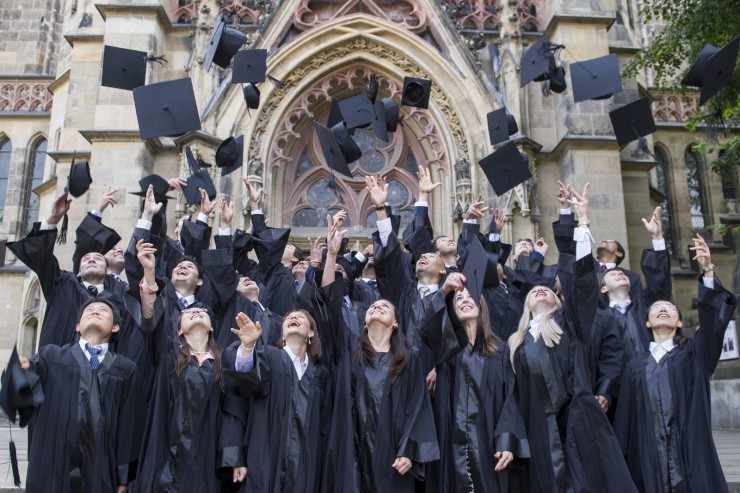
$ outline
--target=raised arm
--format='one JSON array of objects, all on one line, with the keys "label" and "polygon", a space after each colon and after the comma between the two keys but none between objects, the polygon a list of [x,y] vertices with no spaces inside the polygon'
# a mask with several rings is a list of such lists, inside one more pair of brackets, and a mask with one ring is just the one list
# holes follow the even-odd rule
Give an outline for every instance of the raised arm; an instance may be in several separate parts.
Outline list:
[{"label": "raised arm", "polygon": [[661,207],[656,207],[649,221],[643,218],[642,221],[647,231],[651,234],[653,246],[652,250],[645,250],[643,253],[641,264],[646,281],[646,286],[645,295],[650,303],[659,300],[668,300],[672,298],[672,278],[670,270],[670,260],[663,235],[661,212]]},{"label": "raised arm", "polygon": [[141,240],[154,246],[150,241],[152,222],[155,214],[159,213],[163,206],[161,202],[156,202],[152,184],[147,189],[141,216],[137,223],[124,256],[125,260],[125,269],[129,285],[133,287],[138,286],[144,274],[142,267],[139,262],[137,246]]},{"label": "raised arm", "polygon": [[[230,330],[239,338],[239,343],[232,344],[224,353],[222,360],[223,377],[222,386],[225,391],[234,393],[242,397],[250,397],[256,395],[264,395],[268,394],[269,374],[269,365],[265,365],[264,355],[256,355],[258,342],[262,334],[262,328],[260,322],[254,322],[245,313],[241,312],[236,315],[235,321],[238,328]],[[264,351],[264,345],[259,349]]]},{"label": "raised arm", "polygon": [[414,214],[412,223],[405,228],[403,235],[403,241],[409,251],[411,252],[412,262],[416,262],[424,253],[434,252],[435,248],[433,241],[433,231],[428,213],[431,193],[441,184],[432,182],[429,169],[419,164],[417,174],[419,181],[419,199],[414,206]]}]

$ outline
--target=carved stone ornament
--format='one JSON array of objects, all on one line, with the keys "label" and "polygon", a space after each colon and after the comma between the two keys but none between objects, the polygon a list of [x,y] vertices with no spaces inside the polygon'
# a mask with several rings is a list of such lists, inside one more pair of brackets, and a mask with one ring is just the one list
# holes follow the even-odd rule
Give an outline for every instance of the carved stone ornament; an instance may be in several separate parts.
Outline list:
[{"label": "carved stone ornament", "polygon": [[335,19],[355,13],[364,13],[381,18],[402,28],[418,34],[426,30],[429,23],[429,18],[418,0],[379,1],[375,0],[347,0],[343,2],[328,0],[302,0],[296,9],[293,22],[295,27],[302,31],[308,30]]}]

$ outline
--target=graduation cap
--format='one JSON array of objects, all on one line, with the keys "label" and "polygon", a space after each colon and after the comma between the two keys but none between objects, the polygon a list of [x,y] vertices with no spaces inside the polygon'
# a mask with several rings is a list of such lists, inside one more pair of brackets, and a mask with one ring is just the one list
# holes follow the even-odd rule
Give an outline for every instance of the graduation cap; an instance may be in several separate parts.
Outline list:
[{"label": "graduation cap", "polygon": [[[70,194],[76,199],[87,192],[92,181],[89,164],[87,161],[75,162],[76,152],[73,152],[72,161],[69,172],[65,192],[65,202]],[[57,243],[62,244],[66,243],[66,239],[69,221],[68,214],[64,214],[57,238]]]},{"label": "graduation cap", "polygon": [[510,135],[512,135],[518,132],[518,128],[515,118],[503,107],[487,114],[488,126],[488,132],[491,145],[496,145],[508,139]]},{"label": "graduation cap", "polygon": [[719,51],[720,49],[710,44],[706,44],[703,48],[694,62],[681,82],[682,85],[700,88],[702,87],[704,72],[707,62],[711,57]]},{"label": "graduation cap", "polygon": [[140,87],[134,89],[134,100],[141,139],[145,140],[165,136],[178,136],[201,128],[200,118],[194,93],[192,82],[190,77],[176,80],[162,82]]},{"label": "graduation cap", "polygon": [[740,36],[737,36],[725,46],[720,49],[708,59],[703,71],[703,78],[699,106],[703,105],[729,83],[732,79],[736,64],[738,51],[740,47]]},{"label": "graduation cap", "polygon": [[[642,98],[610,112],[609,114],[617,141],[620,147],[624,146],[633,141],[640,139],[656,131],[656,127],[652,112],[648,98]],[[644,150],[648,150],[646,144],[643,139]]]},{"label": "graduation cap", "polygon": [[132,90],[138,87],[145,85],[146,72],[148,56],[146,52],[105,45],[104,48],[101,84],[103,86],[127,90]]},{"label": "graduation cap", "polygon": [[16,414],[20,419],[20,426],[25,427],[33,416],[33,410],[43,404],[44,400],[43,389],[38,374],[25,370],[21,366],[16,346],[14,346],[7,367],[1,376],[2,386],[0,393],[0,405],[12,423],[16,422]]},{"label": "graduation cap", "polygon": [[264,82],[266,77],[267,57],[267,50],[263,49],[255,49],[253,50],[245,50],[237,52],[234,58],[234,62],[232,70],[232,83],[257,83]]},{"label": "graduation cap", "polygon": [[99,220],[87,214],[76,230],[75,250],[73,254],[73,273],[78,273],[80,261],[84,255],[94,252],[99,253],[104,255],[120,242],[121,238],[115,230],[106,226]]},{"label": "graduation cap", "polygon": [[570,65],[571,79],[574,101],[579,102],[592,99],[605,99],[622,90],[621,78],[619,68],[618,60],[616,54],[611,54],[605,56],[572,64]]},{"label": "graduation cap", "polygon": [[170,189],[170,185],[165,179],[158,175],[154,174],[143,177],[139,181],[140,191],[130,192],[130,194],[142,197],[146,197],[148,188],[151,184],[153,188],[154,197],[156,202],[161,202],[166,203],[168,199],[174,199],[174,197],[166,195]]},{"label": "graduation cap", "polygon": [[509,141],[497,150],[480,161],[479,164],[491,185],[498,196],[502,195],[516,186],[521,183],[532,177],[528,164],[528,160],[519,152],[515,143],[511,141]]},{"label": "graduation cap", "polygon": [[331,170],[339,172],[349,177],[353,177],[348,164],[360,158],[362,153],[353,140],[343,123],[339,123],[331,128],[326,127],[318,122],[314,120],[314,126],[318,136],[322,152],[327,164]]},{"label": "graduation cap", "polygon": [[248,108],[251,109],[259,109],[260,93],[258,88],[253,84],[249,83],[244,86],[243,89],[244,98]]},{"label": "graduation cap", "polygon": [[401,105],[405,106],[416,107],[424,109],[428,108],[432,84],[431,80],[418,78],[405,77],[403,87]]},{"label": "graduation cap", "polygon": [[497,256],[487,253],[477,236],[473,235],[470,240],[468,253],[466,261],[461,273],[467,278],[466,287],[477,305],[484,287],[491,287],[498,284],[497,263]]},{"label": "graduation cap", "polygon": [[543,81],[547,79],[550,69],[550,59],[552,55],[550,49],[550,44],[548,36],[543,36],[540,40],[535,43],[525,50],[522,55],[520,65],[520,87],[523,87],[530,82],[535,81]]},{"label": "graduation cap", "polygon": [[385,98],[381,100],[382,105],[383,103],[385,118],[386,128],[387,132],[395,132],[400,121],[400,106],[393,99],[389,98]]},{"label": "graduation cap", "polygon": [[243,163],[244,139],[243,135],[236,138],[230,137],[222,142],[217,149],[215,156],[216,166],[223,169],[221,171],[221,176],[225,176],[240,168]]},{"label": "graduation cap", "polygon": [[327,124],[326,126],[330,128],[339,123],[343,121],[342,114],[339,105],[339,100],[332,99]]},{"label": "graduation cap", "polygon": [[234,56],[245,43],[247,38],[245,34],[233,29],[225,27],[226,21],[224,16],[219,16],[213,29],[204,61],[204,70],[209,71],[212,63],[214,63],[222,68],[227,68]]},{"label": "graduation cap", "polygon": [[345,125],[348,130],[352,130],[358,128],[364,128],[372,124],[375,114],[374,104],[366,94],[360,94],[337,102],[337,105]]},{"label": "graduation cap", "polygon": [[191,172],[191,176],[187,179],[187,183],[182,189],[187,205],[191,206],[201,202],[201,197],[199,189],[204,189],[210,200],[214,200],[217,194],[215,186],[207,170],[201,169],[189,146],[185,146],[185,153],[189,168]]}]

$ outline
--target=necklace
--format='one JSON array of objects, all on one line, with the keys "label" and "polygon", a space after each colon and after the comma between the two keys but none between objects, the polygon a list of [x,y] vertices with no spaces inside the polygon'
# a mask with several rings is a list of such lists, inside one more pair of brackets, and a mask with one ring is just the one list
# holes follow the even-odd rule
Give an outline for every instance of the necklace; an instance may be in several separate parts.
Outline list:
[{"label": "necklace", "polygon": [[212,354],[210,350],[201,352],[199,351],[197,351],[191,348],[190,351],[192,355],[201,356],[212,356]]}]

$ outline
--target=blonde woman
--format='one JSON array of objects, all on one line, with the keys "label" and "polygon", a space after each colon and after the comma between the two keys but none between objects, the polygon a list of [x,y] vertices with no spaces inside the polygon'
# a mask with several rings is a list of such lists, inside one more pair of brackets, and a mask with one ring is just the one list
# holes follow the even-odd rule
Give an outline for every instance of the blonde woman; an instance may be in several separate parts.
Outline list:
[{"label": "blonde woman", "polygon": [[575,193],[571,202],[575,207],[579,225],[574,235],[577,245],[572,299],[567,299],[562,303],[552,290],[543,286],[536,286],[529,291],[524,301],[523,314],[516,331],[509,339],[512,366],[515,372],[520,403],[532,454],[522,479],[526,490],[539,492],[582,491],[621,492],[636,491],[607,418],[590,390],[590,382],[581,345],[577,334],[585,333],[592,324],[599,296],[595,265],[591,256],[591,239],[587,214],[588,190],[587,184],[582,195]]}]

